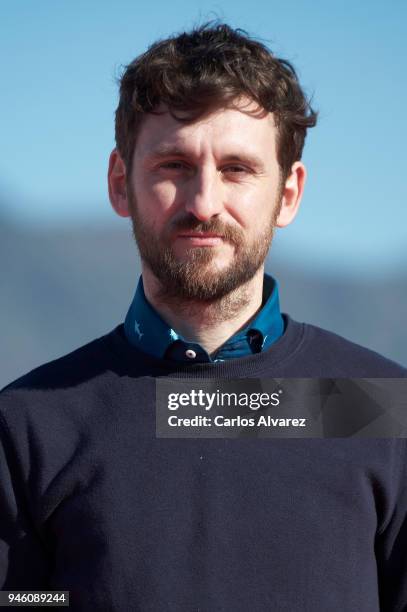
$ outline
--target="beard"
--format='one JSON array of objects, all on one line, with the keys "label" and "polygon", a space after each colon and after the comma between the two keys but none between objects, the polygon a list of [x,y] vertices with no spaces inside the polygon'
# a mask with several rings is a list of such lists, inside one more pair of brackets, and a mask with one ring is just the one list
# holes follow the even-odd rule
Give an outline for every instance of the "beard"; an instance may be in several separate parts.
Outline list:
[{"label": "beard", "polygon": [[[281,195],[279,194],[277,205],[273,207],[269,222],[262,233],[249,243],[246,239],[244,232],[239,227],[224,223],[216,218],[206,222],[200,222],[193,214],[186,214],[174,219],[160,235],[146,223],[139,213],[135,196],[129,187],[128,192],[133,233],[142,260],[159,282],[160,287],[156,296],[160,301],[177,303],[181,300],[188,303],[211,304],[223,302],[231,314],[231,306],[233,301],[237,310],[245,304],[250,296],[235,296],[231,299],[233,293],[252,279],[264,263],[273,238],[276,221],[281,205]],[[183,260],[178,259],[174,252],[171,239],[177,232],[187,230],[202,232],[212,232],[222,236],[223,241],[229,242],[234,248],[234,256],[229,265],[220,268],[215,264],[219,256],[216,251],[217,247],[194,247],[185,251]]]}]

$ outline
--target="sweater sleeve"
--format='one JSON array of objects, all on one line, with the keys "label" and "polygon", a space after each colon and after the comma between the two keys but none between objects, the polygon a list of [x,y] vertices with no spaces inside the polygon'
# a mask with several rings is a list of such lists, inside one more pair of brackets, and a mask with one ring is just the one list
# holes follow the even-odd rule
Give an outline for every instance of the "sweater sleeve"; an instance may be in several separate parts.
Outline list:
[{"label": "sweater sleeve", "polygon": [[376,546],[380,603],[380,609],[384,612],[407,612],[407,454],[406,449],[407,439],[403,439],[403,452],[401,456],[401,477],[399,483],[395,483],[397,488],[397,497],[394,507],[394,511],[388,524],[378,536]]},{"label": "sweater sleeve", "polygon": [[47,577],[49,573],[49,560],[40,538],[29,515],[27,499],[22,474],[6,423],[0,412],[0,558],[0,589],[7,590],[39,590],[47,588]]}]

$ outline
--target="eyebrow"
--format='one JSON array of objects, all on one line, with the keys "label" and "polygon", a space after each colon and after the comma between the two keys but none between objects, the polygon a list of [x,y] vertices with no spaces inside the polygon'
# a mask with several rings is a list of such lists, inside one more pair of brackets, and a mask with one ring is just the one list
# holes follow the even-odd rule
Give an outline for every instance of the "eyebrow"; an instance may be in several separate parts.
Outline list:
[{"label": "eyebrow", "polygon": [[[158,161],[170,157],[189,157],[190,155],[187,151],[179,147],[168,144],[162,143],[146,154],[146,160],[151,161]],[[254,154],[243,152],[232,152],[229,154],[224,155],[224,162],[237,162],[251,165],[259,171],[264,171],[264,162],[260,157]]]},{"label": "eyebrow", "polygon": [[182,149],[175,146],[162,143],[152,150],[147,153],[146,158],[149,159],[159,159],[164,158],[170,156],[185,156],[187,155],[186,151],[182,150]]}]

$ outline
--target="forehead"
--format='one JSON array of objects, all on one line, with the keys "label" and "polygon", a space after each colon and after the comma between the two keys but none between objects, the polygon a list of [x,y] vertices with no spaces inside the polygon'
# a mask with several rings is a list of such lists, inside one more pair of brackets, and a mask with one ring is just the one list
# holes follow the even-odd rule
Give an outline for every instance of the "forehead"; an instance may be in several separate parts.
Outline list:
[{"label": "forehead", "polygon": [[[221,107],[207,112],[194,121],[181,121],[173,117],[167,107],[161,106],[158,110],[160,114],[147,114],[142,122],[136,142],[135,153],[136,157],[148,155],[165,145],[175,145],[186,149],[223,148],[237,147],[252,148],[270,154],[270,147],[275,147],[276,129],[273,114],[262,109],[254,102],[247,99],[240,99],[234,102],[235,107]],[[176,113],[182,117],[182,113]]]}]

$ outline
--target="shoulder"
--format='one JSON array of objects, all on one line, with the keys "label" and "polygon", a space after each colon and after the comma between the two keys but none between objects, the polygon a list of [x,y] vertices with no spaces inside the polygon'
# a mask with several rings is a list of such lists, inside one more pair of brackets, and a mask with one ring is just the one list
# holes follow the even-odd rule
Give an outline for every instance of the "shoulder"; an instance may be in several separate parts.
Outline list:
[{"label": "shoulder", "polygon": [[27,430],[26,436],[32,427],[55,433],[60,430],[67,431],[68,423],[73,420],[68,415],[79,415],[86,418],[102,406],[100,398],[107,397],[112,385],[112,379],[116,378],[108,345],[108,339],[115,330],[109,333],[96,339],[59,358],[39,366],[8,385],[0,393],[0,422],[4,427],[13,429],[17,439],[25,435],[22,430]]},{"label": "shoulder", "polygon": [[303,367],[307,361],[310,369],[314,371],[308,375],[318,377],[330,376],[356,378],[360,377],[385,378],[407,378],[407,369],[394,361],[372,350],[351,341],[337,334],[314,325],[303,323],[304,334],[300,352]]},{"label": "shoulder", "polygon": [[83,381],[96,375],[105,366],[105,351],[103,345],[103,336],[90,342],[61,357],[46,363],[32,370],[9,384],[1,390],[1,395],[14,391],[28,389],[50,389],[59,387],[64,388],[78,385]]}]

